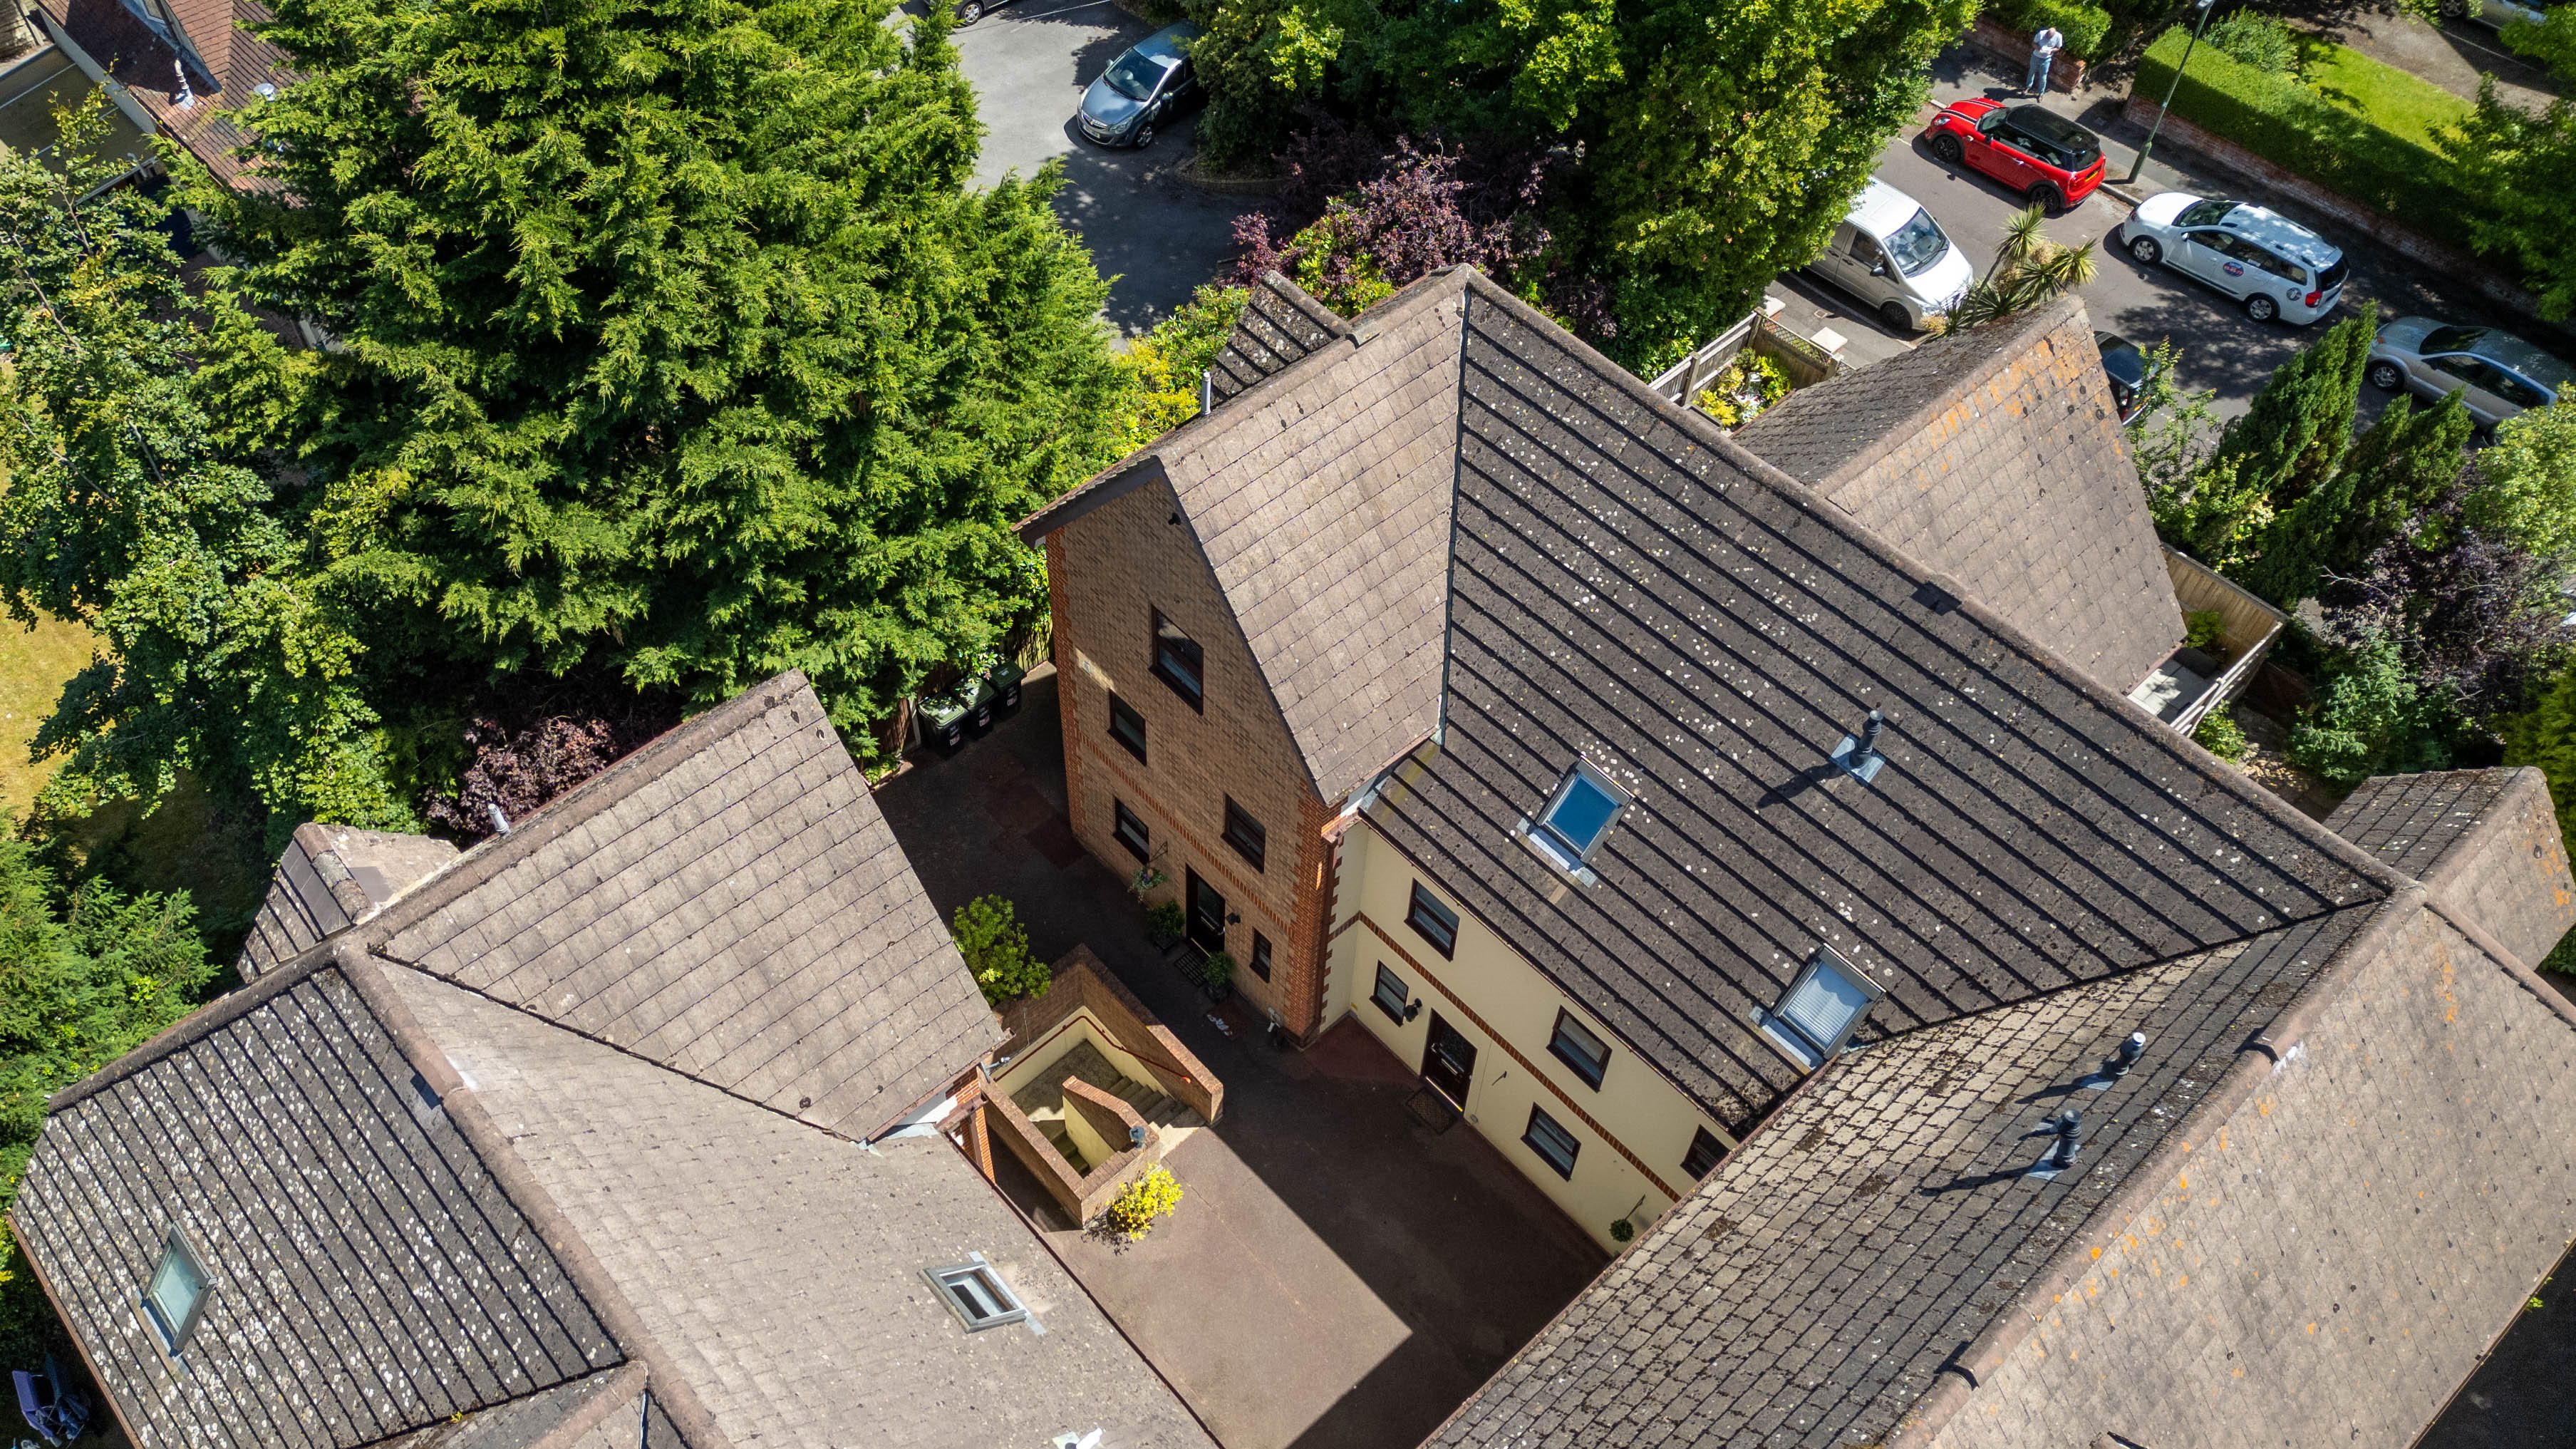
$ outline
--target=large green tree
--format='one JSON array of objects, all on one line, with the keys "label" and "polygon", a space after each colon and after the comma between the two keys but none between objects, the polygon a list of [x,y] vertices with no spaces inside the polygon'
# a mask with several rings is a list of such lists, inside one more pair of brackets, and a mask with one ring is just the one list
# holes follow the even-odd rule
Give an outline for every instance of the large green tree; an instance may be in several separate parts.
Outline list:
[{"label": "large green tree", "polygon": [[218,789],[357,824],[402,824],[408,814],[386,787],[371,711],[357,684],[365,650],[314,586],[297,519],[301,507],[275,487],[274,424],[303,364],[231,299],[220,271],[199,296],[187,293],[164,233],[170,210],[153,192],[108,184],[123,169],[95,159],[104,130],[101,100],[70,116],[53,166],[21,152],[0,152],[0,307],[15,358],[1,373],[0,601],[24,624],[38,613],[84,622],[100,642],[99,657],[72,679],[34,739],[37,751],[67,757],[49,791],[75,807],[96,794],[156,800],[189,768]]},{"label": "large green tree", "polygon": [[1040,604],[1043,573],[1008,525],[1094,464],[1112,441],[1117,383],[1097,316],[1103,284],[1048,205],[1058,176],[970,190],[978,127],[940,17],[889,26],[890,0],[282,0],[268,30],[302,78],[246,115],[266,189],[192,189],[259,302],[318,322],[334,342],[309,371],[291,424],[318,489],[310,524],[321,576],[383,659],[417,670],[608,671],[709,702],[781,668],[803,667],[844,727],[875,719],[936,664],[969,660]]}]

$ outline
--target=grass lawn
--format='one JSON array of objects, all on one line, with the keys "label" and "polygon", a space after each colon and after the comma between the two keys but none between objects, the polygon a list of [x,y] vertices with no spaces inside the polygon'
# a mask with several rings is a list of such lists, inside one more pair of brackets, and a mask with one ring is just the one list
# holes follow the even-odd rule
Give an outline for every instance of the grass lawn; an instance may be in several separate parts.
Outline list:
[{"label": "grass lawn", "polygon": [[2471,103],[2434,84],[2345,47],[2320,40],[2302,38],[2302,78],[2325,99],[2340,109],[2367,119],[2389,133],[2438,152],[2438,131],[2458,123],[2474,110]]},{"label": "grass lawn", "polygon": [[27,750],[37,728],[54,705],[65,682],[91,660],[91,634],[79,624],[46,619],[31,631],[9,620],[0,620],[0,805],[24,820],[37,794],[55,770],[55,762],[31,763]]}]

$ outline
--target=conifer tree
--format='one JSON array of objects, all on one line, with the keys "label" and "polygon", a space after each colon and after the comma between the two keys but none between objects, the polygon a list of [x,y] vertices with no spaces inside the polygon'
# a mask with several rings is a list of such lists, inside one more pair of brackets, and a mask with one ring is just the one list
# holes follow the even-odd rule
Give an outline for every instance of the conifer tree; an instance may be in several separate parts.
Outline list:
[{"label": "conifer tree", "polygon": [[2284,512],[2333,476],[2348,444],[2370,346],[2376,331],[2376,302],[2370,302],[2357,315],[2333,327],[2274,371],[2247,411],[2224,431],[2217,455],[2241,459],[2238,476],[2248,485],[2264,488],[2276,511]]},{"label": "conifer tree", "polygon": [[1103,284],[1048,208],[1057,175],[969,191],[978,127],[939,16],[889,27],[890,0],[512,0],[282,0],[270,31],[302,79],[245,115],[267,191],[193,190],[259,301],[318,322],[335,339],[301,404],[304,457],[322,487],[313,526],[331,580],[368,619],[379,654],[492,671],[603,669],[711,702],[775,670],[802,666],[845,728],[878,717],[934,664],[971,659],[1042,599],[1043,570],[1009,524],[1100,461],[1116,383],[1097,316]]}]

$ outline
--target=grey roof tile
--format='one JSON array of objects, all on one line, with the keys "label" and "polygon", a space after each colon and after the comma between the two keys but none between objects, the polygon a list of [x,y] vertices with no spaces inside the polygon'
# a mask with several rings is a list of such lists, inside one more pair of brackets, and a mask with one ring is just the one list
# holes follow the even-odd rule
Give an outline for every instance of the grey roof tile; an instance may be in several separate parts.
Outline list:
[{"label": "grey roof tile", "polygon": [[453,844],[431,837],[308,823],[296,828],[280,857],[269,888],[235,965],[245,982],[291,958],[374,911],[453,861],[458,854]]}]

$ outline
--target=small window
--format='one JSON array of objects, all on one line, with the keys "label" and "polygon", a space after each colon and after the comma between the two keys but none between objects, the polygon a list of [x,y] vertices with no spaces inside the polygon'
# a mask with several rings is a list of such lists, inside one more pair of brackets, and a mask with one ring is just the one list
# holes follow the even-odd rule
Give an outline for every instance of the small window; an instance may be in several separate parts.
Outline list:
[{"label": "small window", "polygon": [[1570,1179],[1580,1148],[1578,1140],[1538,1106],[1533,1105],[1522,1141],[1561,1176]]},{"label": "small window", "polygon": [[997,1272],[977,1254],[972,1262],[950,1267],[924,1270],[943,1300],[970,1332],[1026,1320],[1029,1314]]},{"label": "small window", "polygon": [[202,1265],[176,1228],[167,1237],[163,1254],[141,1298],[143,1310],[169,1352],[179,1353],[199,1322],[209,1287]]},{"label": "small window", "polygon": [[1682,1163],[1684,1173],[1694,1181],[1703,1178],[1721,1162],[1728,1151],[1723,1143],[1704,1128],[1695,1128],[1690,1148]]},{"label": "small window", "polygon": [[1603,1081],[1610,1056],[1610,1049],[1601,1039],[1567,1011],[1560,1009],[1550,1044],[1550,1051],[1568,1066],[1589,1086],[1597,1089]]},{"label": "small window", "polygon": [[1253,934],[1249,965],[1256,978],[1266,981],[1271,980],[1271,944],[1267,936],[1256,930]]},{"label": "small window", "polygon": [[1113,833],[1120,842],[1141,860],[1150,861],[1150,838],[1147,824],[1122,801],[1113,798],[1114,820]]},{"label": "small window", "polygon": [[1579,872],[1632,797],[1589,763],[1578,760],[1569,770],[1534,823],[1522,822],[1523,835],[1552,863],[1565,872]]},{"label": "small window", "polygon": [[1109,734],[1129,751],[1140,764],[1147,762],[1147,741],[1145,721],[1140,713],[1115,694],[1108,695]]},{"label": "small window", "polygon": [[1228,796],[1225,800],[1223,839],[1258,871],[1264,870],[1266,855],[1266,833],[1263,827]]},{"label": "small window", "polygon": [[1830,949],[1820,947],[1783,997],[1779,1007],[1761,1018],[1766,1032],[1812,1068],[1842,1050],[1863,1017],[1884,992]]},{"label": "small window", "polygon": [[1454,956],[1458,924],[1458,916],[1429,894],[1417,881],[1412,887],[1407,923],[1445,958]]},{"label": "small window", "polygon": [[1394,1021],[1401,1023],[1406,1019],[1406,1008],[1410,1000],[1409,986],[1393,973],[1382,962],[1377,965],[1372,1001]]},{"label": "small window", "polygon": [[1196,711],[1204,712],[1203,652],[1201,646],[1156,610],[1151,613],[1153,632],[1153,662],[1151,671]]}]

